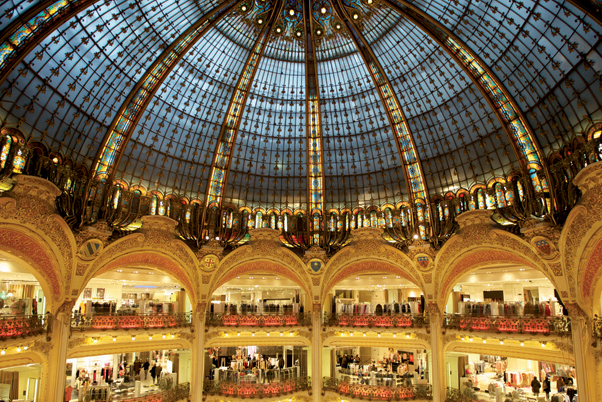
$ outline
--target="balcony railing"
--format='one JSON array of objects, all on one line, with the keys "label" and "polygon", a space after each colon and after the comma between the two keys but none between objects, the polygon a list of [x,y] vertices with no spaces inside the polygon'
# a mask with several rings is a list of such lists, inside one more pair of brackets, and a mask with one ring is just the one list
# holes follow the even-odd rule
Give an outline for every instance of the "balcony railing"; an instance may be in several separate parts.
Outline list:
[{"label": "balcony railing", "polygon": [[447,388],[447,390],[445,402],[479,402],[478,400],[462,394],[459,389],[451,388]]},{"label": "balcony railing", "polygon": [[29,315],[7,316],[0,316],[0,340],[15,339],[15,338],[35,336],[43,333],[49,331],[50,314],[44,315]]},{"label": "balcony railing", "polygon": [[352,314],[324,314],[324,325],[329,326],[370,328],[374,327],[385,328],[420,328],[428,325],[428,315],[412,314],[382,315],[372,314],[350,315]]},{"label": "balcony railing", "polygon": [[72,317],[71,322],[71,328],[74,330],[110,330],[151,329],[167,329],[185,327],[191,326],[192,320],[192,313],[160,314],[139,314],[135,315],[103,314],[96,314],[89,316],[75,313]]},{"label": "balcony railing", "polygon": [[271,327],[294,326],[307,326],[311,325],[311,315],[307,313],[273,314],[269,313],[265,314],[207,314],[206,326],[250,327]]},{"label": "balcony railing", "polygon": [[242,383],[222,382],[216,383],[211,380],[206,380],[204,384],[204,393],[207,395],[218,395],[243,398],[264,398],[275,397],[309,389],[311,386],[311,380],[308,376],[296,379],[292,379],[281,382],[265,383]]},{"label": "balcony railing", "polygon": [[502,333],[533,334],[551,334],[565,336],[570,335],[571,330],[569,317],[564,316],[560,317],[539,317],[517,316],[474,316],[446,315],[444,322],[444,328],[465,331],[472,331]]},{"label": "balcony railing", "polygon": [[400,387],[381,385],[375,385],[353,384],[339,379],[328,377],[324,377],[323,382],[323,389],[333,391],[339,394],[359,399],[378,400],[386,400],[384,401],[411,399],[428,400],[432,399],[432,386],[427,384],[417,385],[413,385]]},{"label": "balcony railing", "polygon": [[117,402],[175,402],[180,401],[189,400],[190,394],[190,383],[184,383],[176,386],[170,389],[164,391],[143,396],[134,398],[117,398],[113,397],[110,401]]}]

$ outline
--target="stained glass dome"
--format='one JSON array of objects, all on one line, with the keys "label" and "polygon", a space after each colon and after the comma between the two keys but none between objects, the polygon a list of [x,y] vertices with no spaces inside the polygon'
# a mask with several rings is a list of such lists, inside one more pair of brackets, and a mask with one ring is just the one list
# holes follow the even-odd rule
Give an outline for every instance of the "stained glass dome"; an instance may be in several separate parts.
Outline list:
[{"label": "stained glass dome", "polygon": [[[537,190],[546,191],[548,159],[561,147],[600,118],[600,27],[595,17],[569,1],[544,1],[270,0],[60,1],[42,10],[26,1],[3,2],[0,22],[4,30],[0,116],[5,127],[17,127],[27,142],[35,142],[62,157],[87,167],[89,176],[164,195],[173,194],[203,203],[309,211],[350,208],[365,205],[393,205],[471,189],[519,172],[530,177]],[[10,28],[22,36],[6,36]]]}]

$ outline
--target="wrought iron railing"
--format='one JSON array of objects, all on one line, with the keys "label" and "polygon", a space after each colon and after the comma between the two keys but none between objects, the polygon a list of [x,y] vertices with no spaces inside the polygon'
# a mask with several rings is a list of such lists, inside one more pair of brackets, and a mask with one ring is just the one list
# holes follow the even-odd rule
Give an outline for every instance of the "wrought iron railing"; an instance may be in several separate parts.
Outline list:
[{"label": "wrought iron railing", "polygon": [[360,314],[356,315],[350,314],[330,314],[326,313],[323,319],[324,325],[331,326],[361,328],[370,328],[374,327],[387,328],[421,328],[429,325],[428,314],[395,314],[391,315],[365,314]]},{"label": "wrought iron railing", "polygon": [[50,330],[50,314],[44,315],[17,315],[13,316],[9,315],[5,316],[0,316],[0,340],[12,339],[39,335]]},{"label": "wrought iron railing", "polygon": [[579,139],[559,150],[558,157],[549,161],[549,175],[543,168],[533,177],[523,169],[502,177],[492,177],[489,183],[499,183],[501,187],[486,183],[452,194],[431,194],[428,200],[416,200],[412,203],[397,202],[394,208],[382,208],[378,205],[367,205],[348,213],[344,207],[339,211],[308,213],[300,211],[293,213],[285,209],[281,212],[251,213],[242,205],[205,206],[202,202],[189,202],[193,197],[177,194],[169,194],[164,197],[141,191],[139,187],[128,188],[124,181],[111,181],[90,177],[87,166],[81,165],[72,166],[71,161],[63,163],[58,156],[48,155],[47,151],[35,143],[19,144],[13,141],[10,145],[8,136],[1,136],[0,149],[7,145],[9,151],[0,171],[0,181],[5,181],[18,174],[28,174],[46,179],[54,183],[62,192],[57,198],[57,210],[75,232],[86,226],[101,223],[113,230],[112,241],[137,229],[133,224],[143,216],[151,214],[165,215],[177,221],[179,235],[194,248],[199,248],[208,243],[213,243],[230,250],[248,241],[250,228],[270,227],[279,231],[282,242],[302,253],[312,247],[319,247],[331,255],[350,243],[352,229],[369,226],[381,228],[385,239],[401,249],[405,249],[416,240],[427,242],[438,248],[457,231],[456,217],[475,208],[491,210],[493,219],[508,229],[517,230],[524,222],[534,218],[561,225],[579,199],[581,193],[573,183],[574,176],[589,164],[602,160],[601,138]]},{"label": "wrought iron railing", "polygon": [[533,334],[551,334],[565,336],[569,336],[571,332],[570,318],[566,316],[556,317],[540,317],[518,316],[473,316],[451,315],[445,315],[444,327],[448,329],[467,331],[504,333]]},{"label": "wrought iron railing", "polygon": [[311,313],[298,313],[282,314],[268,313],[260,314],[256,313],[242,314],[217,314],[211,313],[207,315],[206,322],[206,326],[249,327],[267,327],[298,326],[307,326],[311,325]]},{"label": "wrought iron railing", "polygon": [[478,400],[468,396],[464,395],[459,389],[451,388],[448,387],[447,389],[445,402],[479,402]]},{"label": "wrought iron railing", "polygon": [[71,326],[72,330],[114,330],[123,329],[127,330],[134,329],[167,329],[184,327],[188,327],[192,325],[192,313],[158,314],[135,314],[137,315],[102,314],[86,315],[74,313],[71,319]]},{"label": "wrought iron railing", "polygon": [[333,391],[339,394],[359,399],[378,400],[386,400],[384,401],[411,399],[428,400],[432,400],[432,386],[428,384],[417,384],[405,386],[395,386],[392,381],[389,385],[371,385],[352,383],[335,378],[329,377],[323,377],[323,389],[329,391]]},{"label": "wrought iron railing", "polygon": [[204,384],[204,393],[207,395],[218,395],[242,398],[267,398],[279,396],[301,391],[307,390],[311,388],[311,380],[308,376],[295,379],[290,379],[282,382],[264,383],[249,383],[215,382],[212,380],[206,380]]},{"label": "wrought iron railing", "polygon": [[598,339],[602,339],[602,318],[597,317],[593,319],[593,336]]},{"label": "wrought iron railing", "polygon": [[185,401],[189,400],[190,396],[190,383],[183,383],[164,391],[143,396],[134,398],[119,398],[113,397],[110,401],[119,402],[174,402]]}]

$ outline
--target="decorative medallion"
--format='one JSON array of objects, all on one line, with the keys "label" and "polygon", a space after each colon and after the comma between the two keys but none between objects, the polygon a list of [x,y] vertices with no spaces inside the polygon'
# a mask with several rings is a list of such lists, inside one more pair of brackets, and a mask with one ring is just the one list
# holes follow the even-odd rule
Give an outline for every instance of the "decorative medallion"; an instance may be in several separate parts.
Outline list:
[{"label": "decorative medallion", "polygon": [[323,266],[323,262],[320,260],[312,260],[310,263],[310,267],[313,272],[314,273],[318,273],[322,267]]},{"label": "decorative medallion", "polygon": [[219,260],[217,256],[213,255],[206,255],[202,261],[202,266],[204,270],[210,271],[214,270],[217,266],[219,262]]},{"label": "decorative medallion", "polygon": [[548,259],[555,256],[557,251],[553,244],[546,238],[541,236],[535,236],[531,241],[531,243],[536,249],[544,258]]},{"label": "decorative medallion", "polygon": [[421,254],[416,257],[416,262],[418,266],[418,268],[422,271],[428,270],[431,262],[431,258],[427,255]]}]

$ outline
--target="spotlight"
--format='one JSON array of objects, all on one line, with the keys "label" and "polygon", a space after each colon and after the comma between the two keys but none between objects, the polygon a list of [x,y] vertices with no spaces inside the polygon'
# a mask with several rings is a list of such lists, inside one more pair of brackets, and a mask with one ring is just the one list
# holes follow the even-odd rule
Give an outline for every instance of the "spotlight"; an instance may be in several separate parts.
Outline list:
[{"label": "spotlight", "polygon": [[114,342],[118,339],[115,337],[112,338],[113,342]]},{"label": "spotlight", "polygon": [[471,336],[469,339],[470,342],[473,342],[473,338]]},{"label": "spotlight", "polygon": [[410,335],[408,334],[406,334],[406,338],[410,338]]},{"label": "spotlight", "polygon": [[132,336],[131,339],[133,341],[135,341],[135,336]]},{"label": "spotlight", "polygon": [[270,333],[268,332],[267,331],[266,336],[270,336]]},{"label": "spotlight", "polygon": [[503,345],[504,343],[504,342],[502,339],[500,342],[500,345]]},{"label": "spotlight", "polygon": [[414,237],[414,239],[418,239],[419,238],[418,234],[415,234]]},{"label": "spotlight", "polygon": [[523,347],[524,346],[524,342],[520,342],[520,346]]},{"label": "spotlight", "polygon": [[366,337],[366,333],[363,333],[363,337]]},{"label": "spotlight", "polygon": [[255,336],[255,333],[253,331],[252,336]]},{"label": "spotlight", "polygon": [[486,342],[485,338],[483,341],[484,345]]},{"label": "spotlight", "polygon": [[5,355],[6,351],[7,350],[4,349],[0,350],[0,355]]},{"label": "spotlight", "polygon": [[353,336],[353,332],[350,332],[349,335],[350,336],[352,337]]},{"label": "spotlight", "polygon": [[380,339],[381,335],[379,332],[377,335]]},{"label": "spotlight", "polygon": [[93,341],[93,343],[97,343],[97,339],[94,338]]},{"label": "spotlight", "polygon": [[238,331],[237,336],[240,336],[240,332],[239,333]]},{"label": "spotlight", "polygon": [[164,333],[162,336],[162,339],[166,339],[166,335]]},{"label": "spotlight", "polygon": [[171,336],[172,339],[176,337],[175,336],[173,333]]},{"label": "spotlight", "polygon": [[393,337],[396,338],[396,334],[393,334]]},{"label": "spotlight", "polygon": [[283,336],[283,332],[280,332],[280,336]]},{"label": "spotlight", "polygon": [[152,340],[153,339],[152,336],[149,336],[149,340]]},{"label": "spotlight", "polygon": [[25,351],[28,350],[28,346],[26,346],[28,345],[24,346],[24,348],[23,348]]},{"label": "spotlight", "polygon": [[541,344],[541,347],[545,347],[546,345],[545,341],[544,343],[543,341]]},{"label": "spotlight", "polygon": [[17,352],[21,352],[21,350],[22,350],[20,346],[19,345],[16,349]]},{"label": "spotlight", "polygon": [[225,331],[224,336],[227,337],[228,335],[227,331],[226,333]]}]

